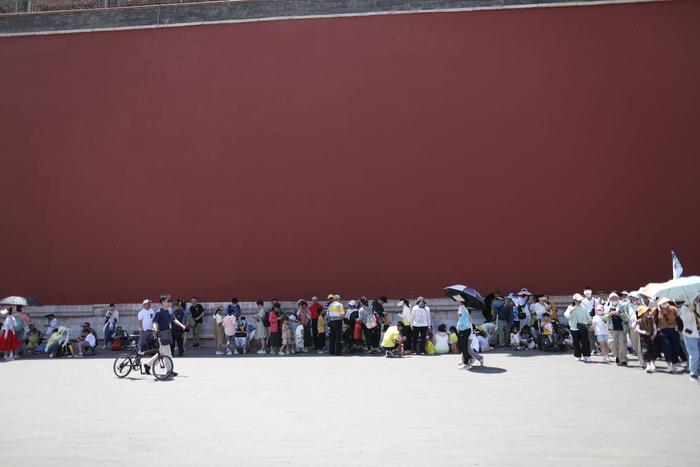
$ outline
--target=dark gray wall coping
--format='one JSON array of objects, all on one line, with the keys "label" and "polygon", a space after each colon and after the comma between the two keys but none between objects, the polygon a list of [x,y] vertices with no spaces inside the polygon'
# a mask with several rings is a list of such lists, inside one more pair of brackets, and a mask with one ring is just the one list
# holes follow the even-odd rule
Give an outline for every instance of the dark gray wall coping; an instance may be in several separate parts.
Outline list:
[{"label": "dark gray wall coping", "polygon": [[224,1],[197,3],[169,4],[133,7],[9,14],[0,15],[0,36],[81,32],[142,28],[150,28],[269,20],[410,13],[456,11],[492,9],[636,3],[670,0],[246,0],[242,1]]}]

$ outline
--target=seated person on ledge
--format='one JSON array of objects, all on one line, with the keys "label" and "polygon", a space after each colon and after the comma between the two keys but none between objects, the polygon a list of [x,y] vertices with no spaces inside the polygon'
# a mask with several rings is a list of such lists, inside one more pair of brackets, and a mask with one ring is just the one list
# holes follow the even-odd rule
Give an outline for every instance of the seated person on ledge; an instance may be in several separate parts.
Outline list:
[{"label": "seated person on ledge", "polygon": [[397,325],[391,326],[387,329],[382,342],[382,347],[386,352],[386,357],[390,358],[403,356],[403,342],[406,336],[401,336],[401,332],[403,329],[403,322],[399,321]]}]

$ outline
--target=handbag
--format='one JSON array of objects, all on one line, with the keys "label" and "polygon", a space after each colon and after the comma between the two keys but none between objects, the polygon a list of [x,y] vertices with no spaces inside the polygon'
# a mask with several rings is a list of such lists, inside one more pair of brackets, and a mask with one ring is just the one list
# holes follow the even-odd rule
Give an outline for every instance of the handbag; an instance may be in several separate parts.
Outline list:
[{"label": "handbag", "polygon": [[162,345],[166,346],[171,344],[173,340],[172,334],[172,330],[164,330],[159,333],[161,344]]},{"label": "handbag", "polygon": [[576,327],[578,331],[582,331],[587,332],[588,330],[588,328],[586,324],[582,323],[577,323]]}]

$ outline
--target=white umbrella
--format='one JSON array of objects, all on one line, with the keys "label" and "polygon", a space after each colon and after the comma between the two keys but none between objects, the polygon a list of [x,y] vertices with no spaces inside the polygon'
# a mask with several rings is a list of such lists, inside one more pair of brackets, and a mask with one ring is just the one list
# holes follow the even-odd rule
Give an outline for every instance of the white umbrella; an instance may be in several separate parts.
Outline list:
[{"label": "white umbrella", "polygon": [[690,276],[671,280],[664,283],[651,283],[640,289],[640,293],[650,297],[666,297],[676,301],[683,301],[690,302],[700,291],[700,276]]},{"label": "white umbrella", "polygon": [[5,299],[0,300],[0,304],[4,305],[17,306],[41,306],[41,303],[36,299],[32,297],[13,296],[9,296],[4,298]]}]

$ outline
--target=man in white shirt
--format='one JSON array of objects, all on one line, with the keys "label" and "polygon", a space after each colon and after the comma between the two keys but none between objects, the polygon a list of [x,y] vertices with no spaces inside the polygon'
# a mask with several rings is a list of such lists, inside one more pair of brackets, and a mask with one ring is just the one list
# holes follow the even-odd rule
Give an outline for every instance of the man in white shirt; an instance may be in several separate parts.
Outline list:
[{"label": "man in white shirt", "polygon": [[[593,296],[593,293],[591,287],[585,287],[583,294],[583,299],[581,303],[592,318],[596,315],[596,308],[598,304],[602,304],[600,300]],[[590,327],[588,333],[591,353],[598,353],[597,346],[597,341],[592,327]]]},{"label": "man in white shirt", "polygon": [[151,308],[151,299],[145,299],[142,303],[143,307],[138,314],[138,318],[141,323],[141,331],[139,335],[139,340],[138,342],[139,350],[144,351],[146,350],[148,336],[152,331],[153,320],[156,313]]}]

